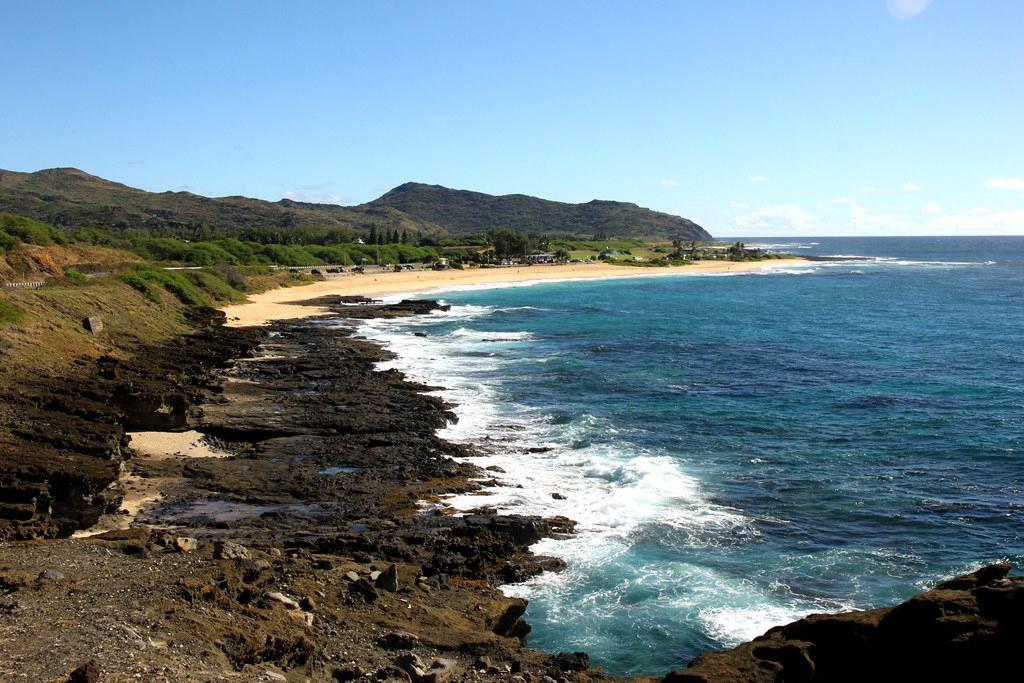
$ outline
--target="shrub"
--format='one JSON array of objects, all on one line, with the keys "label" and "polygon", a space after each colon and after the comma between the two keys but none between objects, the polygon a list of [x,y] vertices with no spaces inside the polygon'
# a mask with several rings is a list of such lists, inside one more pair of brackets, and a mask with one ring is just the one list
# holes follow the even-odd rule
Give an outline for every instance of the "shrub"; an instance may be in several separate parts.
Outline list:
[{"label": "shrub", "polygon": [[15,237],[9,234],[5,230],[0,230],[0,253],[3,253],[14,248],[19,244],[19,240]]},{"label": "shrub", "polygon": [[10,237],[16,238],[26,243],[43,246],[49,246],[55,244],[64,245],[68,244],[68,237],[52,226],[48,224],[25,217],[6,213],[0,215],[0,232],[5,233]]},{"label": "shrub", "polygon": [[[208,305],[208,301],[196,288],[191,280],[177,271],[173,271],[156,268],[149,266],[138,266],[122,277],[122,281],[136,288],[153,301],[159,301],[148,285],[156,285],[164,288],[185,304],[197,306]],[[145,287],[140,286],[140,281]]]},{"label": "shrub", "polygon": [[155,303],[161,303],[160,298],[142,275],[134,272],[130,272],[121,276],[120,280],[137,290],[147,299]]},{"label": "shrub", "polygon": [[185,260],[189,263],[199,266],[212,266],[221,263],[227,263],[232,264],[238,261],[236,257],[216,244],[205,242],[192,245],[186,251],[185,256]]},{"label": "shrub", "polygon": [[186,278],[202,291],[210,295],[216,300],[221,301],[238,302],[243,300],[244,296],[232,287],[223,279],[219,275],[218,271],[188,271],[184,273]]},{"label": "shrub", "polygon": [[321,262],[302,247],[291,245],[269,244],[260,246],[261,253],[269,258],[272,263],[288,266],[308,266],[319,265]]},{"label": "shrub", "polygon": [[235,290],[244,291],[248,289],[248,281],[244,273],[237,266],[226,264],[217,264],[216,271],[223,280]]}]

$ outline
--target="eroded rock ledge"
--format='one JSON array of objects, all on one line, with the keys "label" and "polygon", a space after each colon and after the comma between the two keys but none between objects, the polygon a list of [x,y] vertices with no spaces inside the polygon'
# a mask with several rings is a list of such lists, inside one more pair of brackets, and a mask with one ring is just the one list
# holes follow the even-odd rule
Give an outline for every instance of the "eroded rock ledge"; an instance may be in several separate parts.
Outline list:
[{"label": "eroded rock ledge", "polygon": [[760,637],[728,651],[701,655],[687,668],[672,672],[663,679],[663,683],[748,683],[832,681],[970,681],[1001,680],[1019,667],[1020,648],[1024,641],[1024,577],[1008,577],[1009,564],[995,564],[944,583],[893,608],[831,615],[815,615],[772,629]]}]

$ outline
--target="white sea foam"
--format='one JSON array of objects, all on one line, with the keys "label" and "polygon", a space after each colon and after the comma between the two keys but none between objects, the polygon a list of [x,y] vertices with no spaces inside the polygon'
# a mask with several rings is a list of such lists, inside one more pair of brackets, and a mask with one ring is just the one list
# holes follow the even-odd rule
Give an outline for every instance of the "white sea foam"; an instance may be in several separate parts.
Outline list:
[{"label": "white sea foam", "polygon": [[817,242],[783,242],[777,243],[765,242],[763,243],[747,243],[746,246],[750,249],[776,250],[793,249],[810,249],[821,244]]},{"label": "white sea foam", "polygon": [[[454,404],[458,421],[438,433],[451,441],[474,444],[485,455],[470,459],[475,465],[501,468],[486,473],[501,483],[476,494],[451,496],[444,502],[460,512],[488,506],[504,513],[569,517],[577,522],[577,534],[567,539],[543,539],[533,547],[535,553],[563,558],[568,568],[560,573],[546,573],[522,583],[502,587],[507,594],[542,600],[555,611],[566,608],[565,619],[583,607],[564,605],[570,592],[628,551],[638,538],[674,535],[695,547],[710,547],[726,539],[758,535],[754,522],[738,511],[707,500],[699,481],[682,469],[678,460],[632,443],[630,435],[591,415],[575,415],[572,420],[556,419],[538,409],[507,401],[493,372],[506,362],[524,363],[479,353],[486,339],[513,339],[528,345],[534,339],[528,332],[484,332],[475,328],[474,321],[506,309],[459,305],[448,311],[400,321],[372,320],[363,325],[360,333],[388,347],[399,358],[381,364],[381,369],[399,368],[412,379],[443,388],[435,393]],[[636,591],[656,583],[667,597],[685,585],[674,568],[661,565],[633,573],[608,595],[592,594],[585,597],[586,610],[612,610]],[[731,610],[739,602],[760,615],[757,627],[782,623],[801,614],[773,604],[745,580],[727,590]],[[699,617],[711,636],[727,642],[739,642],[752,628],[747,621],[724,609]],[[701,578],[702,591],[716,591],[733,581],[711,572]],[[412,333],[445,319],[460,325],[447,334],[432,330],[423,338]]]},{"label": "white sea foam", "polygon": [[996,261],[955,261],[902,259],[897,257],[874,256],[847,254],[832,254],[824,258],[844,259],[840,261],[817,261],[813,263],[818,267],[881,266],[927,267],[938,268],[950,268],[994,265]]},{"label": "white sea foam", "polygon": [[497,341],[524,341],[534,338],[530,332],[521,331],[501,332],[484,332],[462,327],[457,329],[450,333],[450,336],[458,338],[465,338],[471,340],[490,342]]},{"label": "white sea foam", "polygon": [[775,626],[788,623],[806,616],[807,611],[760,601],[746,606],[732,606],[708,608],[699,611],[699,618],[710,636],[728,646],[734,646],[745,641],[749,641]]}]

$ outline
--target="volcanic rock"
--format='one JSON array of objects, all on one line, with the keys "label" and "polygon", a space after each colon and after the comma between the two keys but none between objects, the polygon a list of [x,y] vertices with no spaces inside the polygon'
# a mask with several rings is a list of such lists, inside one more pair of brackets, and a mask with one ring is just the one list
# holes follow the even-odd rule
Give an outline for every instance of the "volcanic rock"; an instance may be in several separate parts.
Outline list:
[{"label": "volcanic rock", "polygon": [[998,680],[1018,665],[1020,645],[1024,640],[1024,577],[1008,577],[1009,564],[995,564],[946,582],[895,607],[832,615],[814,615],[773,629],[750,642],[724,652],[700,655],[686,668],[667,674],[662,683],[715,683],[729,681],[769,682],[780,681],[926,680],[943,681]]}]

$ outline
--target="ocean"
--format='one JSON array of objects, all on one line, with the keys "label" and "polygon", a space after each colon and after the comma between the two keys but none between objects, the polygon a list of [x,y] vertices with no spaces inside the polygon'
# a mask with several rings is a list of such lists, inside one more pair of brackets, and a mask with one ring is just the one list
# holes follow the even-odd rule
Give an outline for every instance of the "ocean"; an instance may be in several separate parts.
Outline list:
[{"label": "ocean", "polygon": [[479,445],[481,466],[496,466],[502,486],[446,501],[461,510],[485,506],[512,513],[567,516],[579,522],[575,538],[541,541],[534,551],[563,558],[568,568],[504,590],[529,599],[530,646],[551,651],[588,651],[595,663],[618,675],[662,674],[704,651],[729,647],[808,613],[891,606],[951,576],[1003,559],[1022,566],[1024,543],[1024,237],[982,238],[850,238],[750,239],[745,242],[795,254],[857,256],[855,260],[770,268],[762,273],[570,282],[446,292],[434,295],[452,305],[451,311],[413,319],[369,321],[361,331],[399,354],[391,365],[442,390],[439,394],[457,404],[458,423],[441,432],[447,439]]}]

